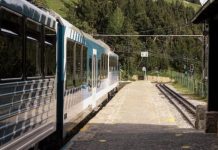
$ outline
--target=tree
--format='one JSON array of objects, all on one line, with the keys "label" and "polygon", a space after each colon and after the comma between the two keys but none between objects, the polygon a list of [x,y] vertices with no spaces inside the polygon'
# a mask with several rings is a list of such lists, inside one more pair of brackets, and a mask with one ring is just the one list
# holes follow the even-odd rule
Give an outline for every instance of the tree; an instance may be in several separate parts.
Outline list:
[{"label": "tree", "polygon": [[124,16],[122,11],[118,6],[109,18],[107,29],[107,33],[112,34],[110,33],[114,34],[118,34],[122,32],[121,31],[123,27],[124,20]]},{"label": "tree", "polygon": [[[67,20],[69,20],[76,26],[89,33],[118,34],[192,34],[201,34],[201,27],[194,25],[190,25],[190,19],[194,16],[195,12],[193,8],[184,6],[184,3],[178,0],[171,3],[169,3],[164,0],[153,1],[137,0],[78,0],[75,4],[69,6]],[[136,72],[141,61],[140,54],[144,47],[151,52],[149,56],[149,62],[148,71],[158,67],[162,69],[172,68],[177,71],[181,71],[184,64],[183,55],[186,55],[190,59],[190,63],[197,59],[199,63],[201,59],[201,45],[198,39],[194,38],[174,38],[160,37],[156,38],[152,37],[106,37],[100,38],[109,45],[114,52],[119,54],[119,60],[125,71],[129,70],[130,75]],[[194,67],[199,68],[200,64]],[[128,57],[128,64],[127,61],[127,55]]]}]

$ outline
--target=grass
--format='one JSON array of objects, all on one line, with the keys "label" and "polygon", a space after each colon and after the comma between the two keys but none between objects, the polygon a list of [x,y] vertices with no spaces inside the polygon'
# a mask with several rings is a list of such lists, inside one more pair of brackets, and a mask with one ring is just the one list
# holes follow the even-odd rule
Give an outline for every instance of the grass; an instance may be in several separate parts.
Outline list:
[{"label": "grass", "polygon": [[191,3],[189,2],[185,1],[183,2],[186,7],[191,7],[196,11],[197,11],[202,7],[198,4]]},{"label": "grass", "polygon": [[[66,13],[67,13],[66,11],[67,9],[65,5],[63,4],[65,3],[69,4],[73,2],[77,2],[79,0],[45,0],[48,7],[53,10],[60,14],[61,16],[66,17]],[[182,1],[183,1],[184,5],[184,6],[189,7],[195,8],[194,9],[196,12],[201,6],[197,4],[191,3],[184,0],[179,0]],[[175,2],[175,0],[165,0],[170,3]]]},{"label": "grass", "polygon": [[66,11],[67,9],[65,5],[65,3],[69,4],[76,1],[77,0],[45,0],[48,7],[61,15],[61,16],[66,17],[66,13],[67,13]]},{"label": "grass", "polygon": [[206,102],[207,100],[207,98],[204,98],[199,96],[195,94],[187,88],[180,84],[176,82],[171,83],[171,85],[181,93],[179,94],[183,94],[182,95],[190,97],[192,99]]},{"label": "grass", "polygon": [[[188,7],[192,7],[195,11],[198,11],[200,9],[201,5],[189,2],[185,0],[180,0],[178,1],[182,1],[184,5],[184,6]],[[167,2],[172,3],[176,1],[177,0],[166,0]]]}]

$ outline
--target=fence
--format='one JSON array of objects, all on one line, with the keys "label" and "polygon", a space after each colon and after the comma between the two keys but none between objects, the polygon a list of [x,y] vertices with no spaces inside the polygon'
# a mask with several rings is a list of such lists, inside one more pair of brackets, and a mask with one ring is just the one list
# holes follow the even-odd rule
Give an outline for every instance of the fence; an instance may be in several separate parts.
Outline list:
[{"label": "fence", "polygon": [[195,79],[194,77],[190,77],[189,75],[186,75],[182,73],[175,72],[171,72],[171,78],[178,82],[180,84],[184,86],[189,89],[189,90],[195,94],[200,96],[203,97],[207,97],[208,86],[202,82],[199,82],[201,81]]}]

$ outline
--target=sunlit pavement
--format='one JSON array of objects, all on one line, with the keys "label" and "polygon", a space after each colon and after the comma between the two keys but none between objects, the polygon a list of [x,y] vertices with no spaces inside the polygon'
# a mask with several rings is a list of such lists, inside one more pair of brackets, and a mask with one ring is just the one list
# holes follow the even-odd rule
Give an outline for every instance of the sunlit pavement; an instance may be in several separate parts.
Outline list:
[{"label": "sunlit pavement", "polygon": [[119,91],[119,93],[85,126],[81,130],[76,136],[63,147],[63,149],[84,150],[182,150],[180,149],[213,150],[218,149],[218,139],[215,134],[205,134],[202,132],[191,129],[182,129],[177,127],[174,117],[170,110],[168,105],[163,99],[155,85],[147,81],[138,81],[127,85]]}]

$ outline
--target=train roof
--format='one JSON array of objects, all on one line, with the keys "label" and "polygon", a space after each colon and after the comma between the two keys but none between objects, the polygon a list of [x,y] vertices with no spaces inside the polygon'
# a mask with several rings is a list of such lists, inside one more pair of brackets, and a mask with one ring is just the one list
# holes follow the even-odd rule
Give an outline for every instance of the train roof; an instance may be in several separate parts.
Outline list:
[{"label": "train roof", "polygon": [[[83,38],[84,41],[80,43],[86,44],[85,43],[85,38],[90,40],[94,42],[96,41],[92,36],[84,32],[78,28],[73,25],[61,16],[55,12],[52,12],[57,19],[58,20],[59,20],[62,25],[65,26],[68,33],[68,37],[69,37],[74,40],[77,41],[79,40],[74,36],[71,34],[77,34],[82,38]],[[69,35],[70,33],[71,35]]]},{"label": "train roof", "polygon": [[85,44],[85,41],[83,32],[79,29],[73,25],[63,18],[58,14],[55,12],[53,12],[53,13],[57,19],[62,25],[66,27],[66,36],[71,39],[75,41],[80,43]]},{"label": "train roof", "polygon": [[85,39],[87,39],[95,43],[104,48],[108,50],[109,45],[108,47],[106,47],[100,42],[100,40],[95,39],[93,36],[87,33],[85,33],[83,32]]},{"label": "train roof", "polygon": [[112,50],[111,52],[111,48],[104,42],[102,40],[93,38],[92,36],[86,33],[84,33],[86,39],[88,39],[97,44],[103,48],[107,51],[111,53],[111,54],[115,54],[116,55]]},{"label": "train roof", "polygon": [[192,20],[193,23],[202,23],[206,20],[208,20],[215,17],[218,13],[218,1],[216,0],[208,0],[197,13]]},{"label": "train roof", "polygon": [[106,49],[110,50],[110,47],[105,43],[101,40],[97,39],[99,40],[96,40],[100,45]]},{"label": "train roof", "polygon": [[111,52],[111,48],[104,42],[102,40],[93,38],[92,36],[88,34],[83,32],[84,35],[86,39],[88,39],[97,44],[104,48],[109,52],[110,52],[111,55],[114,55],[118,57],[118,55],[112,51]]},{"label": "train roof", "polygon": [[119,58],[119,56],[115,53],[112,51],[110,51],[110,55],[113,56],[115,56]]},{"label": "train roof", "polygon": [[99,40],[96,40],[100,45],[110,52],[110,55],[115,56],[119,57],[118,56],[118,55],[112,51],[110,47],[105,43],[103,41],[98,39]]},{"label": "train roof", "polygon": [[39,22],[51,28],[56,28],[56,19],[47,12],[26,1],[27,0],[0,0],[0,6],[2,6],[9,9],[14,11],[27,17],[37,22]]},{"label": "train roof", "polygon": [[81,34],[82,35],[83,34],[82,31],[73,25],[61,16],[55,12],[53,10],[52,12],[55,16],[60,22],[60,23],[66,27],[71,29]]},{"label": "train roof", "polygon": [[72,37],[70,38],[76,41],[78,41],[78,39],[77,37],[75,40],[75,36],[72,35],[72,34],[76,35],[74,34],[78,34],[78,36],[76,36],[82,38],[82,41],[79,41],[80,42],[84,44],[85,44],[85,43],[87,39],[95,43],[108,51],[111,51],[111,53],[113,53],[108,45],[102,41],[100,40],[98,40],[94,38],[90,35],[89,34],[82,31],[73,25],[63,18],[58,14],[54,12],[55,15],[61,23],[63,25],[69,29],[66,29],[69,34],[71,34],[71,35],[68,35],[68,37]]}]

